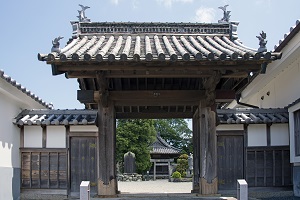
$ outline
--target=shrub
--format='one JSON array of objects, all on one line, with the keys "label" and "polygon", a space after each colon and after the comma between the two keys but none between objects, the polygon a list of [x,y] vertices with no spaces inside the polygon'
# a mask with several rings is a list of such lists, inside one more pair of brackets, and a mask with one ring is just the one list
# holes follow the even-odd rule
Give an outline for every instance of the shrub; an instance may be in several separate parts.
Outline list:
[{"label": "shrub", "polygon": [[188,155],[187,154],[183,154],[181,155],[180,155],[179,159],[183,159],[188,160]]},{"label": "shrub", "polygon": [[176,168],[176,171],[181,172],[179,173],[183,176],[181,177],[186,177],[186,172],[188,168],[188,155],[186,154],[182,154],[177,160],[177,164],[178,164]]},{"label": "shrub", "polygon": [[185,171],[182,173],[182,177],[185,178],[187,174]]},{"label": "shrub", "polygon": [[180,172],[176,171],[174,173],[173,171],[172,178],[181,178],[181,176]]}]

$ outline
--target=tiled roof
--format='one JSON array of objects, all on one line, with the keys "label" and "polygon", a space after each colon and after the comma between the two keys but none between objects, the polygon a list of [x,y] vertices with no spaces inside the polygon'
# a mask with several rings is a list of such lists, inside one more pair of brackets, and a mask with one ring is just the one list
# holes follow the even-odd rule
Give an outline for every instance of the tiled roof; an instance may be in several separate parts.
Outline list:
[{"label": "tiled roof", "polygon": [[296,20],[295,26],[290,27],[290,28],[289,32],[284,34],[284,38],[280,40],[278,44],[274,46],[275,52],[280,52],[288,43],[299,31],[300,29],[300,20],[298,20],[300,19]]},{"label": "tiled roof", "polygon": [[[97,110],[45,110],[23,110],[15,119],[15,123],[21,126],[26,125],[92,125],[96,125],[97,119]],[[289,121],[288,112],[286,108],[284,109],[218,109],[217,111],[218,119],[220,124],[252,124],[275,123],[288,123]],[[167,152],[171,153],[175,153],[179,150],[174,147],[170,146],[164,139],[157,135],[157,140],[153,144],[153,152],[162,153]]]},{"label": "tiled roof", "polygon": [[24,110],[15,118],[15,123],[21,126],[26,125],[81,125],[96,125],[97,114],[97,110]]},{"label": "tiled roof", "polygon": [[220,124],[257,124],[276,123],[287,123],[289,122],[289,118],[287,109],[227,109],[221,110],[217,110],[218,118]]},{"label": "tiled roof", "polygon": [[60,52],[52,52],[48,54],[39,54],[38,59],[42,61],[46,61],[50,64],[60,62],[74,61],[97,62],[109,62],[118,61],[122,62],[135,61],[170,61],[174,62],[179,61],[234,60],[271,60],[279,58],[281,54],[269,52],[260,53],[255,49],[246,47],[239,42],[236,31],[238,23],[232,22],[228,23],[216,24],[186,23],[93,23],[73,22],[74,35]]},{"label": "tiled roof", "polygon": [[161,138],[158,134],[156,140],[151,146],[154,148],[149,152],[152,154],[179,154],[180,152],[180,150],[170,145],[162,138]]},{"label": "tiled roof", "polygon": [[300,98],[297,99],[293,102],[286,106],[287,110],[288,109],[293,106],[300,103]]},{"label": "tiled roof", "polygon": [[33,93],[25,87],[21,85],[21,84],[17,82],[9,76],[5,74],[3,70],[0,70],[0,78],[1,78],[10,84],[15,87],[22,92],[33,99],[34,100],[43,106],[49,109],[52,109],[53,107],[53,105],[45,102],[39,97]]}]

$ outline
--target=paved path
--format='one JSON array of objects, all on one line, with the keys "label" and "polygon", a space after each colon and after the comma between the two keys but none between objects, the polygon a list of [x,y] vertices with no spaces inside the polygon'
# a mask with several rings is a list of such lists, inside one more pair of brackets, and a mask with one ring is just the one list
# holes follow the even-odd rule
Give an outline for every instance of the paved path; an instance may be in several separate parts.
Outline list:
[{"label": "paved path", "polygon": [[[204,197],[196,196],[196,194],[191,194],[192,186],[192,182],[170,182],[167,180],[158,180],[154,181],[130,182],[118,182],[118,188],[121,193],[117,198],[109,199],[110,200],[132,200],[130,199],[137,200],[220,200],[220,199],[224,200],[226,199],[231,200],[235,200],[235,198],[229,197],[219,197],[221,196],[213,197]],[[92,200],[96,200],[98,198],[92,198]]]},{"label": "paved path", "polygon": [[[168,182],[168,180],[157,180],[155,181],[131,182],[118,182],[118,188],[121,193],[117,198],[110,198],[104,200],[226,200],[235,200],[236,194],[236,190],[226,191],[219,191],[220,196],[208,197],[198,196],[195,194],[191,194],[192,184],[191,182]],[[262,187],[264,188],[249,188],[249,200],[300,200],[300,198],[293,197],[292,188],[268,188]],[[100,199],[94,198],[90,198],[93,200],[98,200]]]},{"label": "paved path", "polygon": [[192,182],[170,182],[167,180],[155,180],[157,181],[152,181],[132,182],[118,182],[118,188],[121,193],[121,194],[136,193],[136,194],[141,193],[179,193],[190,194],[192,189]]}]

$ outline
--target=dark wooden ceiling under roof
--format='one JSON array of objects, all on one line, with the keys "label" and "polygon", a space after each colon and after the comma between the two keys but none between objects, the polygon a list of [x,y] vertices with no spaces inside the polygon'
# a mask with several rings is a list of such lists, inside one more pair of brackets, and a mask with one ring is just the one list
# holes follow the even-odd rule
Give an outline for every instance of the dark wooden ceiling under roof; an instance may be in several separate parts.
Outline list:
[{"label": "dark wooden ceiling under roof", "polygon": [[237,23],[206,24],[190,23],[94,23],[72,22],[74,34],[65,47],[61,49],[54,49],[50,54],[38,54],[39,60],[45,61],[52,66],[53,75],[64,74],[68,78],[78,78],[79,87],[78,100],[85,104],[86,108],[93,109],[97,108],[99,100],[103,101],[103,97],[114,102],[117,118],[191,118],[201,100],[209,101],[213,98],[218,108],[231,101],[258,73],[265,70],[266,64],[281,57],[281,53],[262,52],[243,46],[238,39],[236,31]]}]

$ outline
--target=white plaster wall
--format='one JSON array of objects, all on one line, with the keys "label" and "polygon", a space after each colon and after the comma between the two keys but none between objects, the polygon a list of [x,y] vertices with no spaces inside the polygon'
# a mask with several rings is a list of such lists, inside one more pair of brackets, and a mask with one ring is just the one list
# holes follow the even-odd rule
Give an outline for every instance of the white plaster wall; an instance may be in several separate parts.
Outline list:
[{"label": "white plaster wall", "polygon": [[300,79],[299,58],[293,62],[288,64],[286,69],[276,76],[268,83],[262,88],[258,89],[256,93],[251,96],[245,99],[242,99],[241,101],[249,104],[258,106],[261,108],[282,108],[286,106],[299,98],[300,92],[300,86],[299,88]]},{"label": "white plaster wall", "polygon": [[66,130],[64,126],[47,126],[47,130],[46,145],[47,148],[66,148]]},{"label": "white plaster wall", "polygon": [[98,127],[94,125],[85,125],[83,126],[78,125],[74,126],[70,126],[70,132],[98,132]]},{"label": "white plaster wall", "polygon": [[40,109],[45,108],[34,100],[29,97],[21,91],[16,88],[1,78],[0,79],[0,109],[1,113],[0,118],[0,179],[0,199],[19,199],[20,193],[20,157],[19,153],[20,141],[20,130],[17,126],[13,124],[14,118],[24,109]]},{"label": "white plaster wall", "polygon": [[254,146],[267,146],[267,140],[266,125],[264,124],[250,124],[248,127],[248,145],[249,147]]},{"label": "white plaster wall", "polygon": [[20,167],[19,154],[20,136],[20,132],[19,128],[12,123],[15,116],[16,117],[21,111],[18,105],[11,99],[5,95],[0,91],[0,109],[2,114],[0,116],[0,167]]},{"label": "white plaster wall", "polygon": [[226,125],[228,124],[224,125],[226,124],[220,124],[222,125],[218,125],[216,128],[216,130],[220,131],[227,130],[225,131],[230,130],[244,130],[244,128],[243,124],[230,124]]},{"label": "white plaster wall", "polygon": [[[282,51],[283,53],[281,59],[271,62],[267,67],[266,74],[259,74],[245,89],[242,93],[242,97],[240,101],[246,103],[258,106],[264,108],[272,108],[284,107],[288,105],[296,100],[300,97],[300,87],[298,87],[300,79],[300,71],[299,67],[300,63],[300,34],[297,34],[288,44]],[[233,108],[237,106],[236,102],[234,100],[227,108]],[[270,90],[270,95],[268,96],[265,94]],[[264,96],[264,100],[261,100],[261,96]]]},{"label": "white plaster wall", "polygon": [[[282,108],[288,105],[296,100],[300,97],[300,89],[299,85],[300,81],[300,58],[296,58],[295,60],[287,61],[281,64],[285,66],[285,67],[280,73],[273,76],[265,74],[259,76],[269,77],[267,76],[272,76],[270,82],[264,84],[261,89],[257,87],[256,92],[241,99],[241,102],[243,102],[258,106],[262,108]],[[269,92],[269,95],[266,94]],[[263,97],[263,100],[260,98]]]},{"label": "white plaster wall", "polygon": [[288,124],[274,124],[270,126],[270,132],[271,146],[278,146],[289,145],[289,128]]},{"label": "white plaster wall", "polygon": [[24,126],[24,147],[27,148],[42,148],[42,128],[39,126]]}]

